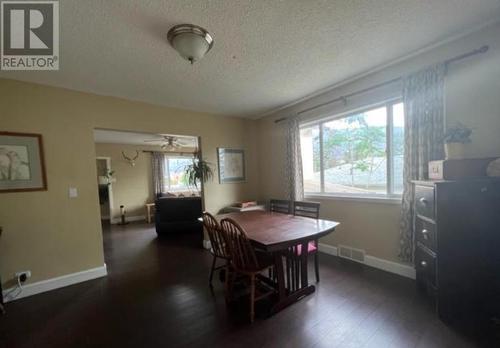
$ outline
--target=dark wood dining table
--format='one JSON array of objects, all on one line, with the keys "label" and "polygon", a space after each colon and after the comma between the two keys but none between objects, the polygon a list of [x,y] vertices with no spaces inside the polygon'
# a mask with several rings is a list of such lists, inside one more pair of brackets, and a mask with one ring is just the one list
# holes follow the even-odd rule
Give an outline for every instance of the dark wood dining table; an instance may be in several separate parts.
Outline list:
[{"label": "dark wood dining table", "polygon": [[315,291],[315,286],[308,283],[308,268],[307,257],[308,243],[333,232],[339,223],[334,221],[308,218],[285,214],[262,211],[250,211],[216,215],[219,222],[224,218],[230,218],[237,222],[245,231],[248,237],[257,249],[270,253],[274,256],[275,276],[276,282],[271,282],[277,287],[278,299],[271,309],[271,313],[275,313]]}]

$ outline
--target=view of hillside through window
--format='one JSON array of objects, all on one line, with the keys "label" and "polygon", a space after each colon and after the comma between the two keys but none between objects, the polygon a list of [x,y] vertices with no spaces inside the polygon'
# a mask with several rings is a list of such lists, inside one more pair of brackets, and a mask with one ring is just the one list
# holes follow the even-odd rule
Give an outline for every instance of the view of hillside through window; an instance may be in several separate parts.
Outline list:
[{"label": "view of hillside through window", "polygon": [[166,157],[164,171],[165,175],[164,179],[165,185],[165,191],[186,191],[190,189],[187,183],[187,178],[185,172],[186,167],[192,163],[192,158],[184,157]]},{"label": "view of hillside through window", "polygon": [[304,191],[308,193],[367,195],[376,195],[385,194],[394,195],[401,194],[402,190],[404,143],[404,109],[402,103],[388,103],[383,106],[339,118],[324,121],[301,129],[301,143],[304,180]]}]

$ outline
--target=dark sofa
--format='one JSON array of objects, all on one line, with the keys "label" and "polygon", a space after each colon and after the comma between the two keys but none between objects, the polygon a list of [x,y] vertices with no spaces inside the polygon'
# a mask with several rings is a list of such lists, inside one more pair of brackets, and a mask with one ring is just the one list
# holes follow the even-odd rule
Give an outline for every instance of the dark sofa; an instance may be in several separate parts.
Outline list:
[{"label": "dark sofa", "polygon": [[155,211],[156,209],[155,219],[156,231],[159,236],[173,235],[183,233],[199,233],[201,237],[203,230],[202,223],[198,219],[201,217],[202,211],[201,197],[161,197],[156,199],[155,204]]}]

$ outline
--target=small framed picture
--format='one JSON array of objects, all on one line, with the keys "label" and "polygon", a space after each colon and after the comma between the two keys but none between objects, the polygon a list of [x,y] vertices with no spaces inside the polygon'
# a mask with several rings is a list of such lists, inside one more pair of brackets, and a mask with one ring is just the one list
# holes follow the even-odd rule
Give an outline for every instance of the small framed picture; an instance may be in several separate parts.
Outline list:
[{"label": "small framed picture", "polygon": [[246,180],[244,150],[238,149],[218,148],[218,159],[219,181],[221,183],[228,183],[243,182]]},{"label": "small framed picture", "polygon": [[39,134],[23,133],[5,132],[0,132],[0,193],[7,192],[40,191],[47,190],[47,186],[43,151],[42,136]]}]

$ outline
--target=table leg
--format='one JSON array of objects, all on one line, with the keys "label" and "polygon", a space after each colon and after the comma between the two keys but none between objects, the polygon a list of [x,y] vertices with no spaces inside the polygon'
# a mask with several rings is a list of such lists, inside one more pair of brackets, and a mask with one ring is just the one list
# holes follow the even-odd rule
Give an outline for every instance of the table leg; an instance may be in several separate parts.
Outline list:
[{"label": "table leg", "polygon": [[[308,246],[308,242],[301,244],[302,251],[300,257],[295,256],[295,248],[293,248],[293,253],[290,255],[285,254],[286,257],[293,257],[292,264],[295,263],[297,268],[294,274],[292,272],[292,281],[285,285],[285,271],[289,272],[283,268],[283,259],[282,261],[283,254],[276,252],[274,255],[275,263],[275,267],[278,283],[278,302],[271,308],[271,315],[281,310],[291,304],[299,300],[303,297],[312,293],[315,291],[315,286],[308,284],[308,255],[307,250]],[[298,274],[300,271],[300,281],[299,283]],[[300,286],[295,287],[295,286],[292,282]]]},{"label": "table leg", "polygon": [[284,272],[283,265],[282,254],[278,252],[274,253],[275,266],[275,270],[277,278],[278,286],[278,291],[279,301],[281,301],[285,299],[286,295],[286,290]]},{"label": "table leg", "polygon": [[304,288],[308,286],[308,243],[303,243],[301,246],[300,264],[301,272],[301,287]]}]

